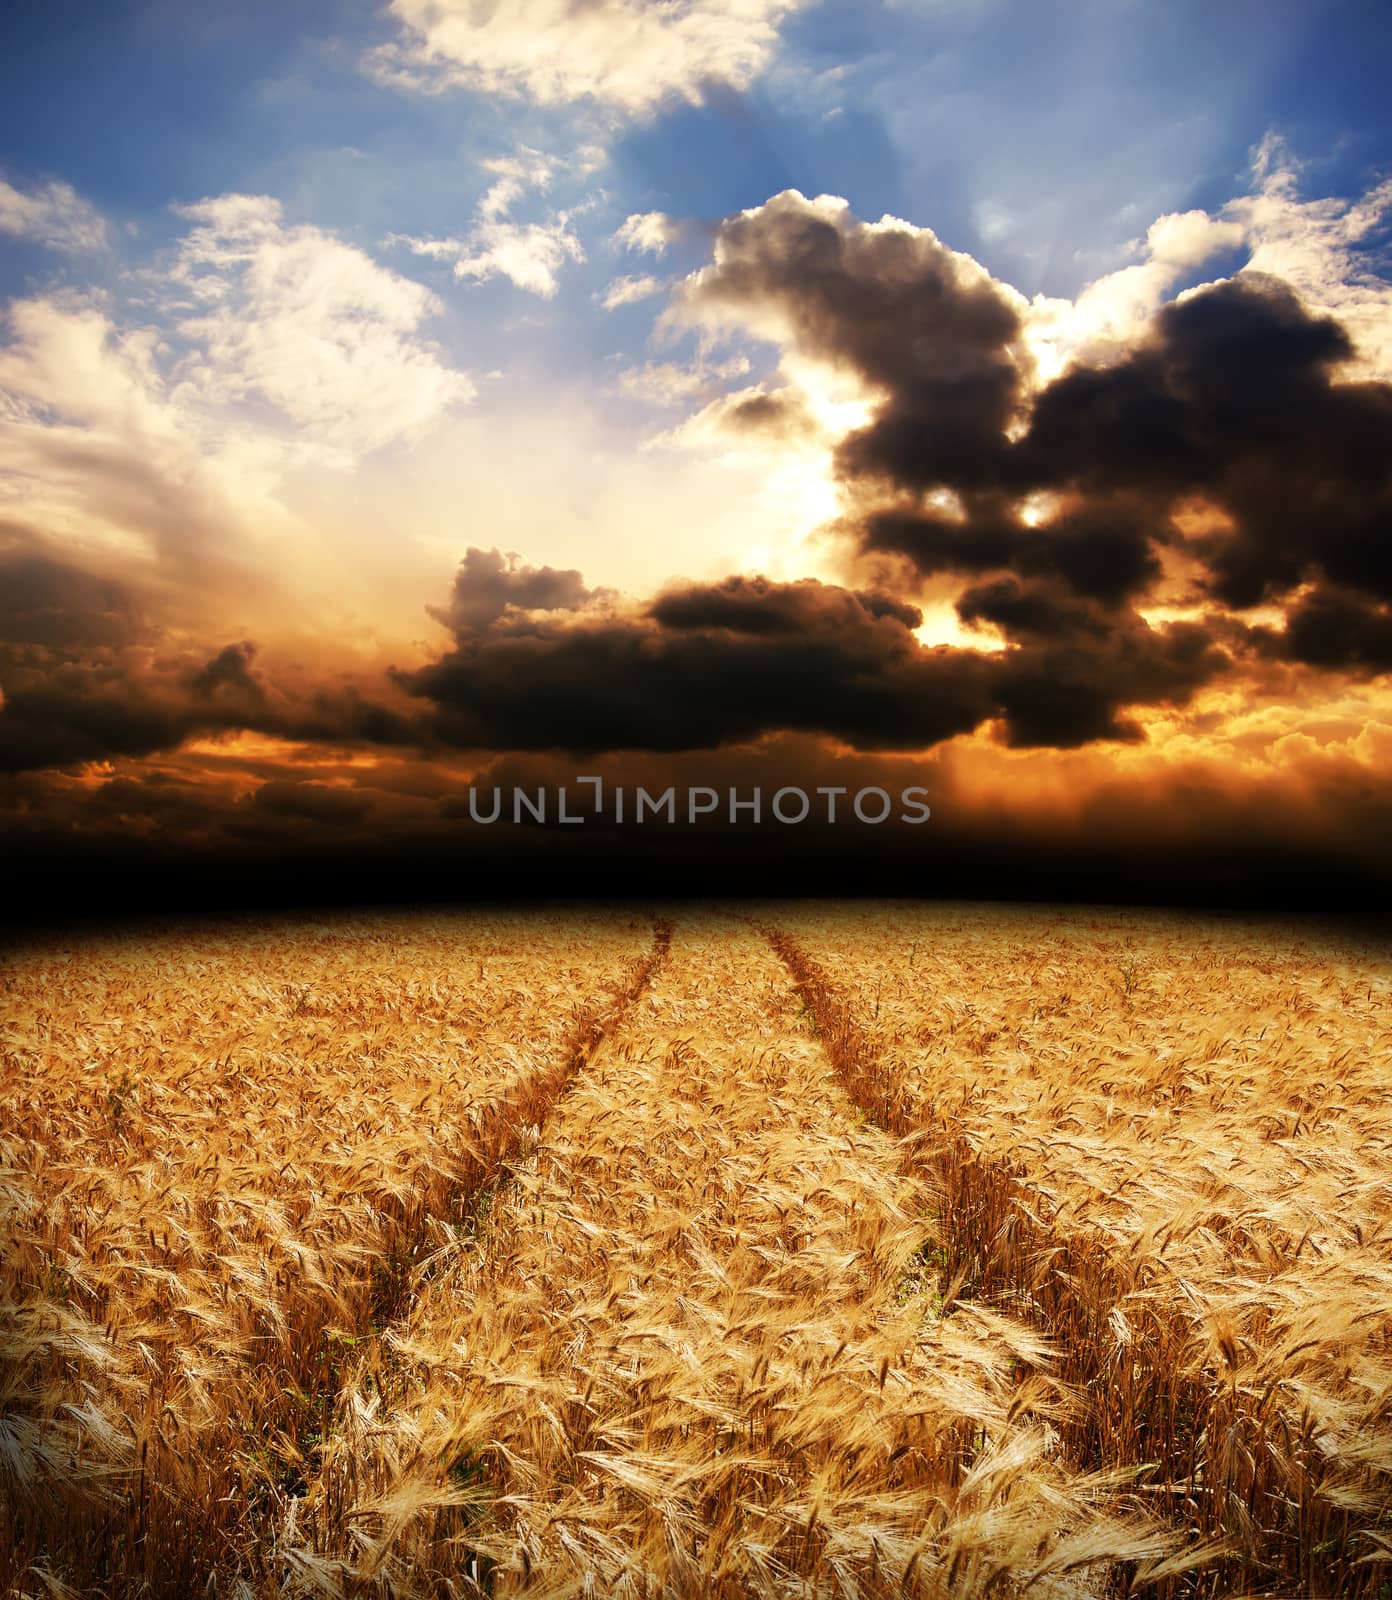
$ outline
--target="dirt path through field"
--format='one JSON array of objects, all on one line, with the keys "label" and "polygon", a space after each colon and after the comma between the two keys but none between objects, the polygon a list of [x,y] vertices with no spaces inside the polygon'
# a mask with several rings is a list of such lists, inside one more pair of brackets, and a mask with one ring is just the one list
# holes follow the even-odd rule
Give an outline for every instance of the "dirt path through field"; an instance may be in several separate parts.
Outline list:
[{"label": "dirt path through field", "polygon": [[902,1175],[894,1142],[862,1118],[837,1083],[780,962],[751,927],[709,913],[679,922],[667,960],[558,1105],[534,1153],[498,1195],[484,1236],[441,1270],[388,1341],[394,1360],[351,1395],[312,1510],[326,1534],[296,1556],[300,1576],[372,1570],[402,1593],[472,1576],[498,1592],[628,1595],[875,1594],[975,1592],[995,1573],[1035,1571],[1038,1594],[1089,1575],[1100,1585],[1108,1558],[1145,1556],[1160,1544],[1107,1520],[1048,1455],[1052,1385],[1036,1371],[1041,1350],[1025,1330],[967,1307],[940,1318],[923,1193]]},{"label": "dirt path through field", "polygon": [[[847,1093],[877,1125],[905,1138],[906,1166],[934,1188],[945,1268],[972,1299],[1019,1309],[1059,1353],[1058,1372],[1077,1393],[1107,1398],[1075,1409],[1062,1432],[1071,1460],[1101,1471],[1141,1470],[1154,1509],[1228,1552],[1204,1572],[1207,1594],[1248,1593],[1257,1570],[1272,1593],[1388,1597],[1392,1455],[1387,1327],[1389,1288],[1385,1177],[1373,1153],[1384,1139],[1380,1084],[1349,1083],[1359,1069],[1339,1066],[1357,1045],[1311,1032],[1304,1048],[1332,1056],[1333,1112],[1347,1116],[1350,1142],[1298,1135],[1302,1113],[1314,1124],[1324,1111],[1309,1068],[1278,1066],[1275,1053],[1238,1064],[1222,1060],[1223,1046],[1172,1039],[1155,1021],[1143,1047],[1130,1034],[1088,1050],[1100,1064],[1092,1083],[1015,1045],[1027,1069],[956,1050],[924,1048],[931,980],[905,1004],[903,976],[871,948],[842,945],[816,925],[763,931],[785,964]],[[1283,1076],[1296,1108],[1278,1120],[1271,1082]],[[1235,1116],[1222,1103],[1261,1076],[1267,1081]],[[1153,1060],[1127,1089],[1126,1045]],[[880,1018],[881,985],[899,1002]],[[1276,1021],[1270,1003],[1248,1032]]]}]

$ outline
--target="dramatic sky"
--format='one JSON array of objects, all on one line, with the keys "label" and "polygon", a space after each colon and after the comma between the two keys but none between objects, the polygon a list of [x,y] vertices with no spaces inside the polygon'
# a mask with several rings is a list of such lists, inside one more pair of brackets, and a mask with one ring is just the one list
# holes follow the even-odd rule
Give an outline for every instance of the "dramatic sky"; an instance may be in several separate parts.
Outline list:
[{"label": "dramatic sky", "polygon": [[[156,880],[253,898],[311,882],[340,894],[619,884],[883,889],[1382,900],[1392,860],[1392,123],[1384,88],[1392,9],[1303,0],[335,0],[208,7],[175,0],[46,0],[9,18],[0,69],[0,843],[25,895],[99,900]],[[934,808],[927,827],[480,828],[467,815],[468,786],[559,785],[585,772],[614,785],[922,785]]]}]

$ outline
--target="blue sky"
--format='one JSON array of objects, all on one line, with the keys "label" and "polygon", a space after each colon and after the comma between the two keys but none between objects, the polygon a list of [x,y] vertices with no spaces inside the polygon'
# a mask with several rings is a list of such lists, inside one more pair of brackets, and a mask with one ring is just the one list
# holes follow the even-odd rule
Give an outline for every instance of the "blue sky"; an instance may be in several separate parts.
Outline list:
[{"label": "blue sky", "polygon": [[[1392,11],[1382,4],[1279,0],[1245,3],[1007,4],[976,0],[892,4],[812,4],[784,19],[771,65],[745,89],[720,88],[699,108],[678,101],[607,132],[611,163],[601,179],[621,206],[713,219],[788,187],[843,194],[863,217],[890,211],[934,229],[1028,291],[1071,294],[1126,243],[1137,216],[1223,201],[1240,185],[1250,149],[1272,128],[1282,133],[1325,193],[1355,193],[1392,164],[1392,123],[1380,71],[1392,56]],[[63,177],[104,211],[157,237],[168,228],[167,204],[234,190],[275,193],[320,224],[364,233],[450,228],[482,185],[470,163],[522,143],[561,151],[586,113],[471,92],[413,96],[372,82],[359,68],[363,52],[393,34],[383,6],[319,1],[234,8],[54,0],[13,15],[0,68],[0,152],[11,177]],[[7,262],[8,288],[29,262]]]}]

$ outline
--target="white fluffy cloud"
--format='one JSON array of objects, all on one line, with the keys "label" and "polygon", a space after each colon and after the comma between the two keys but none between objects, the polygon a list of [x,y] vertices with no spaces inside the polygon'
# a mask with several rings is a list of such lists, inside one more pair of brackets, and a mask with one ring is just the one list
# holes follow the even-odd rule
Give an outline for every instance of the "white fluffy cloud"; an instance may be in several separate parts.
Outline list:
[{"label": "white fluffy cloud", "polygon": [[249,527],[273,536],[289,531],[289,521],[274,492],[287,461],[287,447],[266,430],[221,427],[188,395],[180,395],[167,374],[173,351],[155,327],[118,321],[102,304],[65,296],[41,296],[9,305],[0,353],[0,506],[6,519],[29,526],[51,539],[147,569],[155,562],[198,571],[229,554]]},{"label": "white fluffy cloud", "polygon": [[679,224],[663,212],[654,212],[630,214],[613,234],[613,241],[629,250],[661,255],[680,233]]},{"label": "white fluffy cloud", "polygon": [[1235,221],[1213,217],[1200,209],[1161,216],[1132,247],[1143,259],[1089,283],[1073,301],[1036,295],[1026,315],[1029,342],[1037,363],[1039,381],[1049,381],[1072,359],[1080,357],[1105,358],[1107,351],[1127,348],[1185,275],[1222,253],[1242,248],[1245,240],[1244,228]]},{"label": "white fluffy cloud", "polygon": [[107,242],[106,224],[100,214],[67,183],[55,180],[27,194],[0,178],[0,233],[29,240],[63,253],[78,254],[101,250]]},{"label": "white fluffy cloud", "polygon": [[414,435],[474,393],[469,377],[449,367],[421,334],[421,325],[441,309],[433,295],[421,285],[379,265],[361,251],[312,226],[285,226],[279,203],[269,197],[232,195],[180,208],[194,226],[181,245],[177,275],[201,307],[178,323],[178,333],[195,347],[180,369],[183,386],[203,401],[214,404],[257,398],[270,404],[309,440],[356,455]]},{"label": "white fluffy cloud", "polygon": [[1242,257],[1238,270],[1272,274],[1287,281],[1315,308],[1335,315],[1346,326],[1358,349],[1363,375],[1392,379],[1392,284],[1370,262],[1366,251],[1392,218],[1392,178],[1356,198],[1301,199],[1299,166],[1279,139],[1269,135],[1253,153],[1252,189],[1212,214],[1199,210],[1161,216],[1133,247],[1142,259],[1089,283],[1073,301],[1036,296],[1026,315],[1028,338],[1038,362],[1038,378],[1047,381],[1072,359],[1101,359],[1126,347],[1184,279],[1225,254]]},{"label": "white fluffy cloud", "polygon": [[514,205],[530,190],[545,191],[559,172],[569,170],[588,175],[603,160],[603,153],[594,147],[583,148],[569,164],[524,147],[516,156],[487,160],[481,165],[496,178],[478,202],[472,227],[461,237],[438,238],[392,235],[388,241],[425,257],[451,263],[456,278],[482,280],[496,276],[507,277],[516,287],[549,299],[558,291],[560,271],[567,262],[584,262],[586,254],[571,224],[580,207],[553,212],[543,221],[518,221],[509,215]]},{"label": "white fluffy cloud", "polygon": [[642,114],[669,97],[699,103],[707,83],[746,87],[768,63],[776,44],[778,24],[801,0],[567,0],[513,0],[501,7],[493,0],[392,0],[390,13],[398,25],[398,38],[370,54],[367,69],[381,81],[429,93],[456,87],[493,94],[524,95],[549,105],[590,99],[623,112]]},{"label": "white fluffy cloud", "polygon": [[606,310],[613,310],[625,305],[635,303],[661,292],[663,285],[661,281],[649,275],[633,276],[629,275],[612,280],[607,286],[601,302]]},{"label": "white fluffy cloud", "polygon": [[464,240],[402,237],[396,240],[415,253],[452,262],[455,277],[480,280],[504,275],[517,287],[545,298],[553,298],[559,288],[559,272],[567,261],[582,262],[585,258],[583,248],[571,229],[568,214],[544,223],[520,223],[504,220],[480,222]]},{"label": "white fluffy cloud", "polygon": [[450,366],[421,332],[438,307],[431,293],[319,228],[286,226],[275,200],[232,194],[184,208],[189,227],[172,257],[126,273],[113,291],[43,293],[13,302],[5,309],[0,348],[0,516],[60,545],[92,552],[112,570],[130,572],[153,594],[163,582],[177,585],[181,613],[256,585],[283,583],[292,564],[308,566],[323,543],[294,510],[293,483],[301,473],[344,474],[389,445],[421,438],[474,393],[470,378]]},{"label": "white fluffy cloud", "polygon": [[1269,136],[1256,151],[1254,192],[1228,204],[1221,215],[1241,227],[1250,251],[1248,270],[1270,273],[1288,280],[1309,302],[1339,317],[1358,347],[1363,375],[1392,381],[1392,285],[1385,272],[1376,270],[1368,254],[1392,221],[1392,178],[1386,179],[1359,198],[1301,199],[1299,167],[1280,140]]},{"label": "white fluffy cloud", "polygon": [[693,364],[673,362],[653,362],[623,370],[618,377],[618,392],[628,397],[663,407],[685,402],[699,396],[708,396],[724,384],[748,373],[751,365],[747,358],[740,356],[721,363],[710,363],[699,360]]}]

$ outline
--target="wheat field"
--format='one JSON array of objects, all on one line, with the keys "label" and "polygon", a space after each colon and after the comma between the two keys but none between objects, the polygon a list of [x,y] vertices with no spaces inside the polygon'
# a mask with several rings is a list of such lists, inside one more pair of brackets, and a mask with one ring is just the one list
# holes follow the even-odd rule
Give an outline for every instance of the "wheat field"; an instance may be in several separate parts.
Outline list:
[{"label": "wheat field", "polygon": [[720,908],[388,913],[171,923],[137,932],[36,937],[0,957],[0,1584],[18,1596],[826,1596],[1389,1595],[1392,1585],[1392,965],[1378,944],[1333,927],[1050,908],[808,902]]}]

